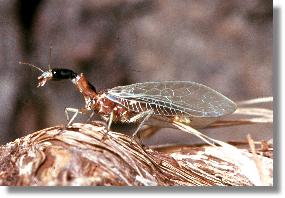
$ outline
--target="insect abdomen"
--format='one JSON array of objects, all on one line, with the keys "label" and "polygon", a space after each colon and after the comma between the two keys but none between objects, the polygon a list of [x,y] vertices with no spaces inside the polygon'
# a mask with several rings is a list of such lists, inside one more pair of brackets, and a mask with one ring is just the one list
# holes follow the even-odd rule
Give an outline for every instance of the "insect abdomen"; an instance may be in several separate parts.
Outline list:
[{"label": "insect abdomen", "polygon": [[132,99],[131,100],[120,98],[115,101],[117,102],[125,107],[130,110],[138,113],[146,111],[151,110],[153,111],[155,115],[166,116],[174,116],[178,115],[189,116],[188,113],[184,113],[184,112],[178,109],[172,108],[165,105],[161,104],[154,103],[147,101],[146,102]]}]

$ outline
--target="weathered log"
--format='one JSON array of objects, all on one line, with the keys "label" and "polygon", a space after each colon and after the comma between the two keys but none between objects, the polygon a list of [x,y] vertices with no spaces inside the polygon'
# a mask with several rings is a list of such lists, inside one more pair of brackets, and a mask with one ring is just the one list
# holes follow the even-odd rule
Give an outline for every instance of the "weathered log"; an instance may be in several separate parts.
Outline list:
[{"label": "weathered log", "polygon": [[[214,151],[220,148],[209,146],[178,146],[174,147],[153,149],[146,146],[142,146],[138,144],[128,136],[120,133],[110,132],[105,137],[106,128],[99,124],[75,124],[67,128],[60,126],[53,127],[41,130],[21,138],[0,147],[0,185],[27,186],[42,186],[51,185],[70,186],[81,186],[100,185],[109,186],[113,185],[120,186],[173,186],[177,185],[190,186],[227,186],[231,185],[238,186],[249,186],[256,185],[248,176],[243,173],[238,165],[231,162],[219,154],[215,156]],[[264,157],[270,163],[269,168],[272,164],[272,159]]]}]

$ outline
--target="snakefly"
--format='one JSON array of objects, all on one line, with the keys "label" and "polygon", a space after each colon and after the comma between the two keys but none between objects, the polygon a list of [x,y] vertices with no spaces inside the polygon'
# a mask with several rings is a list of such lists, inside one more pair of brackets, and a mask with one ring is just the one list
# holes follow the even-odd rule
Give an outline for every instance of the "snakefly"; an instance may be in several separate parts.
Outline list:
[{"label": "snakefly", "polygon": [[[90,111],[99,115],[108,123],[108,130],[110,129],[112,122],[131,123],[135,123],[139,126],[133,134],[134,138],[143,124],[161,127],[173,127],[173,121],[188,125],[196,129],[205,127],[225,115],[233,113],[236,109],[236,104],[225,96],[214,90],[204,85],[188,81],[175,81],[153,82],[147,82],[115,87],[106,91],[97,92],[95,88],[82,73],[78,74],[69,69],[59,68],[49,69],[48,71],[44,71],[34,65],[27,63],[20,63],[35,67],[43,73],[38,77],[38,87],[42,87],[50,80],[59,80],[70,79],[84,97],[85,103],[85,107],[81,109],[66,108],[66,114],[69,121],[67,125],[71,124],[78,113],[82,113]],[[68,112],[74,112],[73,118],[69,119],[68,116]]]}]

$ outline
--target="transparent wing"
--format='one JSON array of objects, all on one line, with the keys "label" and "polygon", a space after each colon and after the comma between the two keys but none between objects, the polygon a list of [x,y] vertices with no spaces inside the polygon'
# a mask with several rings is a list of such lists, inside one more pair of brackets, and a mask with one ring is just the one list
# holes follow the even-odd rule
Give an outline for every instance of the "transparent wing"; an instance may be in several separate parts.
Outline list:
[{"label": "transparent wing", "polygon": [[107,96],[110,99],[125,106],[131,110],[136,110],[140,108],[131,108],[134,106],[129,104],[145,103],[148,108],[148,104],[152,108],[163,108],[163,111],[156,111],[156,114],[164,114],[158,112],[172,112],[170,114],[174,115],[180,112],[180,113],[188,115],[192,117],[219,117],[234,112],[236,108],[236,104],[225,96],[214,90],[204,85],[188,81],[167,81],[163,82],[152,82],[138,83],[125,86],[120,86],[110,89]]}]

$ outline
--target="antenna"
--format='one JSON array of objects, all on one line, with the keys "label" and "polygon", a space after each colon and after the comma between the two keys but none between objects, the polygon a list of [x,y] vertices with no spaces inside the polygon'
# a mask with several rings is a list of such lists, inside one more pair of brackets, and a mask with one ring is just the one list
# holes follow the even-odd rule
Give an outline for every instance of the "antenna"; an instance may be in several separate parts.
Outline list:
[{"label": "antenna", "polygon": [[31,67],[35,68],[44,73],[44,71],[40,68],[34,65],[29,63],[23,62],[20,61],[19,64],[31,66]]},{"label": "antenna", "polygon": [[[31,66],[31,67],[35,68],[43,73],[45,72],[40,68],[30,63],[25,62],[21,62],[20,60],[19,64]],[[51,61],[51,56],[52,50],[52,46],[50,46],[49,50],[48,65],[48,71],[51,71],[51,63],[50,65]]]},{"label": "antenna", "polygon": [[49,72],[51,69],[50,65],[52,64],[50,64],[51,62],[52,48],[52,46],[50,46],[49,51],[48,64],[48,68]]}]

